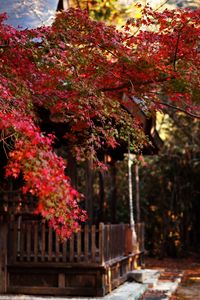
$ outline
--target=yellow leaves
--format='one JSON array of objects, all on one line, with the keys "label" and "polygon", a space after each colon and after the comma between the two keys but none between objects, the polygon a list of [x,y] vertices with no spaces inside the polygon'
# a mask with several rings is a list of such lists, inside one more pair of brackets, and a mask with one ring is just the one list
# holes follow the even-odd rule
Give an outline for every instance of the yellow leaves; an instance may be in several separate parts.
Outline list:
[{"label": "yellow leaves", "polygon": [[132,17],[130,18],[139,19],[142,17],[142,13],[143,7],[142,5],[133,3],[134,4],[131,4],[127,10],[127,15],[129,15]]},{"label": "yellow leaves", "polygon": [[133,8],[133,17],[136,19],[140,19],[142,16],[142,7],[138,6],[139,5],[134,5]]}]

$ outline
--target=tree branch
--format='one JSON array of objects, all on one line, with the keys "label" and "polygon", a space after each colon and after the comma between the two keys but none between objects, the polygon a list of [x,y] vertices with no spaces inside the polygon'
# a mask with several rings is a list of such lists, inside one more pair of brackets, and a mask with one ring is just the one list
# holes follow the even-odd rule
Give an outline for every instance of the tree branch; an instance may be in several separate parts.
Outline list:
[{"label": "tree branch", "polygon": [[190,112],[183,108],[179,107],[176,106],[169,103],[164,102],[156,101],[152,99],[150,100],[156,104],[159,104],[169,107],[178,111],[180,111],[184,113],[193,118],[195,118],[200,119],[200,114],[198,115],[195,114]]},{"label": "tree branch", "polygon": [[135,82],[137,81],[132,82],[130,79],[129,82],[124,83],[121,85],[114,87],[101,88],[100,91],[106,92],[107,91],[113,91],[120,90],[124,88],[134,87],[135,86],[142,85],[142,86],[155,83],[160,83],[170,80],[177,78],[174,76],[170,76],[172,77],[167,77],[158,79],[156,80],[153,79],[151,80],[142,81],[138,82],[140,81]]}]

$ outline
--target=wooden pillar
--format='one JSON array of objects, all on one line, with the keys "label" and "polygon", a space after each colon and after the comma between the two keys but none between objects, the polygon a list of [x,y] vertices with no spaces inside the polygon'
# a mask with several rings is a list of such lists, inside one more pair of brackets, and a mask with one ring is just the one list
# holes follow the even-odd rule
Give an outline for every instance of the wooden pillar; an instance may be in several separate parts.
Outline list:
[{"label": "wooden pillar", "polygon": [[91,224],[93,223],[93,178],[94,180],[93,171],[93,164],[92,160],[88,160],[86,168],[86,209],[88,216],[88,223]]},{"label": "wooden pillar", "polygon": [[111,223],[114,224],[116,223],[116,215],[117,199],[117,195],[116,178],[116,171],[117,173],[115,162],[114,162],[111,167]]},{"label": "wooden pillar", "polygon": [[101,170],[98,172],[99,178],[99,207],[98,222],[105,222],[105,199],[104,182],[104,172],[105,171]]},{"label": "wooden pillar", "polygon": [[76,189],[77,187],[77,164],[76,160],[70,151],[69,151],[67,155],[67,168],[68,176],[70,177],[72,184]]},{"label": "wooden pillar", "polygon": [[99,226],[99,246],[100,254],[99,252],[100,260],[101,265],[104,265],[105,261],[105,228],[103,223],[100,223]]},{"label": "wooden pillar", "polygon": [[2,220],[0,218],[0,294],[2,293],[6,293],[7,289],[7,239],[8,229],[8,225],[5,221],[3,217]]}]

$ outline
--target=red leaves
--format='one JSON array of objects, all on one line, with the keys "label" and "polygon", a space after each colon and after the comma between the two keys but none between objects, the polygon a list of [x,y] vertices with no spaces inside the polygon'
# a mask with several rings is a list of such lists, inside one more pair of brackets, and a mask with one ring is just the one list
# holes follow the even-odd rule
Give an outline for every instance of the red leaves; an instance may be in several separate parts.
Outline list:
[{"label": "red leaves", "polygon": [[22,135],[20,141],[15,143],[15,150],[9,153],[10,159],[7,169],[7,175],[17,177],[21,171],[25,182],[23,190],[25,192],[29,192],[38,197],[38,207],[36,211],[46,218],[62,238],[69,237],[71,233],[79,229],[79,220],[83,221],[86,217],[85,212],[78,207],[79,193],[71,187],[69,179],[65,176],[64,171],[65,167],[62,158],[58,157],[52,151],[49,145],[45,144],[47,138],[40,135],[40,139],[37,144],[32,144],[32,140],[27,140],[27,137]]},{"label": "red leaves", "polygon": [[119,140],[126,140],[129,136],[136,148],[140,148],[144,141],[144,134],[139,125],[135,112],[121,101],[123,93],[141,99],[144,104],[146,113],[157,108],[154,102],[158,102],[164,98],[169,102],[175,101],[179,106],[191,111],[191,100],[196,101],[199,91],[199,31],[200,18],[199,9],[195,12],[187,11],[166,11],[162,13],[154,12],[148,8],[144,8],[141,19],[129,21],[124,32],[117,31],[114,27],[90,19],[85,11],[71,9],[58,15],[53,27],[46,27],[33,30],[23,30],[19,32],[13,28],[2,24],[3,15],[0,19],[0,90],[1,97],[0,128],[13,138],[6,175],[17,177],[22,173],[25,183],[23,191],[32,193],[38,197],[38,212],[42,214],[62,237],[69,236],[72,232],[77,230],[79,221],[85,221],[85,212],[78,207],[79,195],[71,186],[69,179],[64,174],[65,162],[53,152],[52,145],[54,136],[42,134],[37,124],[41,123],[43,116],[38,117],[38,107],[49,113],[49,121],[53,123],[63,123],[63,134],[78,158],[89,153],[94,157],[97,150],[102,147],[115,147]]}]

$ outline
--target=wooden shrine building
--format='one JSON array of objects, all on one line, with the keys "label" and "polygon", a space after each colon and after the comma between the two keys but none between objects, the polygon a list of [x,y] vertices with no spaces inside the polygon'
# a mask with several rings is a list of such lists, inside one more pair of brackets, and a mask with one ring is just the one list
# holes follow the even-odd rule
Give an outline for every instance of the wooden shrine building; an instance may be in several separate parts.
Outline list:
[{"label": "wooden shrine building", "polygon": [[[135,229],[137,236],[137,240],[133,244],[132,233],[132,228],[127,224],[115,224],[115,210],[113,206],[117,196],[115,192],[115,180],[112,181],[112,190],[113,192],[110,219],[106,220],[101,213],[104,201],[104,185],[99,180],[99,208],[98,218],[94,217],[94,205],[92,189],[94,184],[92,176],[92,171],[86,167],[86,178],[85,182],[86,194],[86,209],[88,210],[89,220],[81,229],[79,233],[73,234],[71,238],[63,242],[59,240],[52,228],[48,227],[45,221],[33,213],[36,207],[37,200],[28,195],[22,195],[20,191],[13,184],[7,185],[7,190],[1,188],[0,197],[0,293],[58,295],[97,296],[103,296],[127,280],[129,272],[135,268],[144,250],[144,224],[136,224]],[[144,129],[152,141],[152,147],[155,147],[154,152],[158,151],[159,145],[157,142],[158,137],[155,129],[153,120],[144,117]],[[116,148],[116,153],[111,151],[108,155],[111,155],[113,166],[127,148]],[[79,172],[78,166],[74,166],[73,161],[70,161],[72,168],[74,174]],[[153,132],[157,138],[152,136]],[[149,149],[150,152],[154,151]]]},{"label": "wooden shrine building", "polygon": [[[90,217],[89,222],[82,226],[81,231],[62,243],[52,229],[48,227],[45,221],[33,213],[35,209],[37,200],[28,195],[22,195],[18,186],[14,186],[12,182],[8,185],[0,187],[0,293],[19,294],[69,295],[87,296],[103,296],[122,283],[127,280],[128,274],[134,268],[144,250],[144,224],[136,224],[137,241],[132,242],[132,228],[127,224],[115,224],[115,210],[114,205],[116,196],[113,189],[112,200],[113,205],[110,220],[106,220],[101,213],[104,201],[104,189],[102,177],[99,181],[99,188],[100,200],[98,218],[92,217],[94,211],[93,202],[93,176],[88,163],[86,169],[86,179],[85,183],[86,191],[86,208]],[[160,140],[155,128],[154,119],[146,116],[144,111],[138,109],[143,121],[143,127],[151,142],[151,148],[145,149],[145,153],[156,153],[160,147]],[[101,153],[102,157],[110,155],[114,167],[115,162],[123,158],[123,154],[127,152],[127,145],[124,144],[112,151],[108,149],[105,153]],[[48,132],[49,125],[52,131],[59,135],[59,131],[63,128],[63,124],[49,124],[49,120],[43,111],[43,119],[42,130]],[[72,181],[76,188],[76,175],[79,171],[72,158],[68,158]],[[6,157],[2,157],[0,171],[4,168]],[[137,108],[138,102],[133,99],[133,106]],[[65,150],[70,150],[69,145],[64,145]],[[2,154],[4,148],[0,148]],[[60,0],[58,4],[62,7]],[[112,185],[115,186],[114,179]]]},{"label": "wooden shrine building", "polygon": [[[30,210],[34,208],[34,199],[30,198],[22,199],[22,195],[18,192],[13,192],[1,193],[0,240],[0,293],[64,295],[93,296],[102,296],[109,292],[127,279],[128,272],[132,270],[139,256],[143,250],[144,242],[142,238],[139,238],[140,243],[139,247],[133,247],[131,237],[131,230],[128,224],[111,224],[87,225],[83,226],[80,232],[74,235],[68,240],[61,243],[52,228],[48,227],[45,221],[32,215]],[[143,226],[138,224],[136,228],[138,233],[138,237],[143,237]],[[6,212],[9,206],[9,216]]]}]

